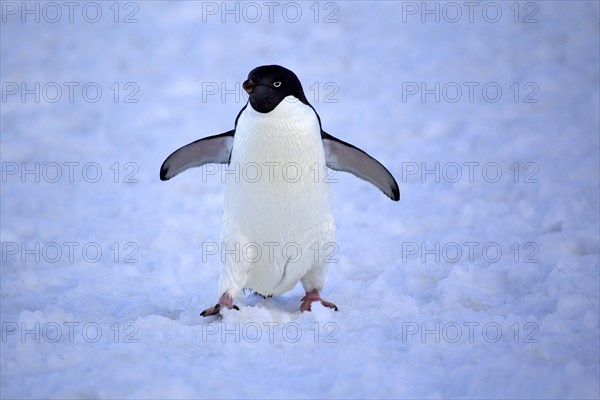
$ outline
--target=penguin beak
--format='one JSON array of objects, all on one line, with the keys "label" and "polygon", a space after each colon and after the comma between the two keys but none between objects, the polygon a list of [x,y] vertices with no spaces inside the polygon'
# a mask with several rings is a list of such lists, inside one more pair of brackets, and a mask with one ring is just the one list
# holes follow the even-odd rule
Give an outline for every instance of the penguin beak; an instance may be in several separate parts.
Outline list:
[{"label": "penguin beak", "polygon": [[242,85],[244,90],[249,94],[253,91],[256,85],[255,84],[251,79],[247,79]]}]

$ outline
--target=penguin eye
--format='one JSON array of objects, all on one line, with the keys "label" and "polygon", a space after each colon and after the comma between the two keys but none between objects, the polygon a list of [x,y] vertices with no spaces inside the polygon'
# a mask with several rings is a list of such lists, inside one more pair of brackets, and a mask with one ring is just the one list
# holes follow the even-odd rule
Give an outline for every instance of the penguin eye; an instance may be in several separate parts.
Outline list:
[{"label": "penguin eye", "polygon": [[273,83],[273,85],[275,88],[279,88],[281,86],[281,82],[279,81],[277,81]]}]

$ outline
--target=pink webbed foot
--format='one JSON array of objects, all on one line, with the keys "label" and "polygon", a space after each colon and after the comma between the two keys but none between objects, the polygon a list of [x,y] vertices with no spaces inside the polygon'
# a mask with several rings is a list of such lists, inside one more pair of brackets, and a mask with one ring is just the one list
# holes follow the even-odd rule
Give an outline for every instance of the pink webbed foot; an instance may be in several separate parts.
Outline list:
[{"label": "pink webbed foot", "polygon": [[228,309],[232,309],[239,310],[238,306],[233,304],[233,299],[229,295],[225,293],[220,298],[218,303],[214,306],[207,308],[199,315],[203,317],[213,316],[219,314],[220,310],[224,307]]},{"label": "pink webbed foot", "polygon": [[326,301],[321,298],[319,293],[317,289],[314,289],[309,292],[307,292],[305,296],[301,299],[302,303],[300,307],[301,312],[307,311],[311,311],[311,305],[313,302],[320,301],[323,306],[334,309],[336,311],[338,311],[338,307],[333,303]]}]

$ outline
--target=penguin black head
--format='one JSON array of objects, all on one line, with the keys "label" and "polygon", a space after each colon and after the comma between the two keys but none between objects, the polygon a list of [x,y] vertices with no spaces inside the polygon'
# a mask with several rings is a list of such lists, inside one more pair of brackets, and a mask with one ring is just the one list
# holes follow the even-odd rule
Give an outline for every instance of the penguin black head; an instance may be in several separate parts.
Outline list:
[{"label": "penguin black head", "polygon": [[292,71],[278,65],[259,66],[249,73],[248,78],[243,84],[243,88],[249,94],[251,107],[257,111],[262,113],[266,113],[270,112],[277,107],[282,100],[288,96],[293,96],[303,103],[309,105],[302,88],[300,81]]}]

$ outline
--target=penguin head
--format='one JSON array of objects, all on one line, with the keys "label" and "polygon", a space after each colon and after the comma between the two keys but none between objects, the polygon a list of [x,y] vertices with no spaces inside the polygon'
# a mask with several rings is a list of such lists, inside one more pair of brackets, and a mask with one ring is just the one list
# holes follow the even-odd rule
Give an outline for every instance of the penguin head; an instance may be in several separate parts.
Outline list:
[{"label": "penguin head", "polygon": [[269,113],[279,105],[282,100],[289,96],[293,96],[304,104],[309,105],[302,88],[300,81],[292,71],[278,65],[268,65],[255,68],[249,73],[248,78],[243,84],[243,88],[249,95],[249,100],[253,109],[261,113]]}]

